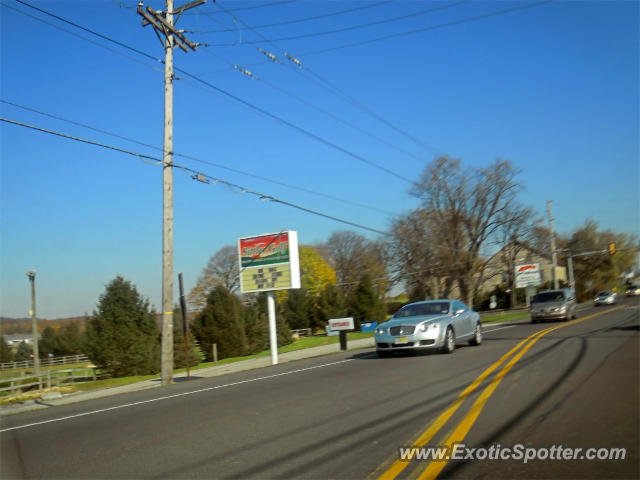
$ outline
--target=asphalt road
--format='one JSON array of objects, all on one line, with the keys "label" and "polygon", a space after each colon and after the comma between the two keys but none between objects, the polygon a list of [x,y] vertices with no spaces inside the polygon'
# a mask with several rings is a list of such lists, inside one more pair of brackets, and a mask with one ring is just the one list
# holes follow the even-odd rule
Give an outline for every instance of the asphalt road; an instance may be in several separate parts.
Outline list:
[{"label": "asphalt road", "polygon": [[[172,386],[0,417],[0,478],[162,479],[291,478],[321,479],[406,478],[639,478],[639,350],[640,300],[623,298],[615,307],[583,308],[577,321],[486,326],[484,343],[479,347],[461,346],[451,355],[436,354],[379,359],[372,349],[346,352],[240,373],[179,383]],[[473,454],[500,446],[501,452],[520,444],[548,456],[550,448],[614,448],[625,448],[625,460],[522,460],[398,461],[400,446],[441,446],[452,442],[463,442]]]}]

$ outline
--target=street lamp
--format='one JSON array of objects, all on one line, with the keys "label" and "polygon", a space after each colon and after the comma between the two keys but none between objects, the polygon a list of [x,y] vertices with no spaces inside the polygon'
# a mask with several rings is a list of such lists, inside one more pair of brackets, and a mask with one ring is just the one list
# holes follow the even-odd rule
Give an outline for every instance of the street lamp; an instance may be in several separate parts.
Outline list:
[{"label": "street lamp", "polygon": [[37,329],[36,308],[35,280],[36,270],[31,270],[25,273],[29,279],[31,286],[32,308],[31,307],[32,325],[33,347],[34,362],[34,366],[35,374],[38,375],[40,374],[40,366],[38,344],[38,333]]}]

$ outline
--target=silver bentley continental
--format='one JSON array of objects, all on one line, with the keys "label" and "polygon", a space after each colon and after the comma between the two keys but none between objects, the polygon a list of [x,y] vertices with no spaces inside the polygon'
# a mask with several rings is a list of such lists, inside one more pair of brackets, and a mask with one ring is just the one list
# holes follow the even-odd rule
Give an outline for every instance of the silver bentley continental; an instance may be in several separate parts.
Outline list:
[{"label": "silver bentley continental", "polygon": [[457,344],[467,341],[472,345],[479,345],[482,341],[482,328],[479,314],[459,300],[433,300],[417,302],[406,305],[400,309],[386,322],[379,325],[376,330],[375,337],[376,348],[378,355],[382,357],[389,356],[396,352],[439,350],[450,354],[455,348]]}]

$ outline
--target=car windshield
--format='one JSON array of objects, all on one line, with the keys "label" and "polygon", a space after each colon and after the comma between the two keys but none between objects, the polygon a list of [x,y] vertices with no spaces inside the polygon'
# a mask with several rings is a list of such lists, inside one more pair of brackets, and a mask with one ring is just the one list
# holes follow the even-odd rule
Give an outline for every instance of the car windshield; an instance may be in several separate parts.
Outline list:
[{"label": "car windshield", "polygon": [[542,292],[537,294],[535,298],[535,302],[547,302],[560,301],[564,300],[564,296],[563,292],[549,291],[551,292]]},{"label": "car windshield", "polygon": [[603,291],[599,292],[596,296],[606,296],[610,295],[611,292],[607,291]]},{"label": "car windshield", "polygon": [[393,315],[393,317],[407,317],[428,315],[445,314],[449,313],[449,302],[430,302],[428,303],[421,303],[406,305]]}]

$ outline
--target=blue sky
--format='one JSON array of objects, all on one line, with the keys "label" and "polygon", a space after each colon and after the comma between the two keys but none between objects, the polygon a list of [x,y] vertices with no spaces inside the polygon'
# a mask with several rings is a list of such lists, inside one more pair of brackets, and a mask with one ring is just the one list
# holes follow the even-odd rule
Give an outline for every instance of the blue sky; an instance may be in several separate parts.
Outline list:
[{"label": "blue sky", "polygon": [[[400,1],[219,1],[192,9],[177,21],[191,40],[203,44],[196,52],[174,51],[175,66],[182,70],[174,86],[174,147],[176,163],[233,184],[380,231],[388,230],[394,217],[418,206],[405,179],[415,179],[436,155],[449,154],[470,167],[484,167],[497,158],[509,159],[521,172],[519,179],[526,189],[519,198],[546,218],[546,200],[552,200],[555,231],[566,236],[592,218],[601,228],[640,235],[639,108],[639,5],[637,1],[471,2]],[[0,121],[0,316],[28,316],[30,295],[26,270],[37,270],[38,317],[53,318],[92,313],[105,285],[120,273],[161,310],[162,167],[125,154]],[[28,1],[59,19],[14,0],[0,0],[0,111],[3,118],[155,157],[160,156],[163,136],[163,87],[162,46],[150,27],[141,28],[135,1]],[[239,237],[290,229],[298,231],[301,244],[324,243],[333,232],[350,229],[374,238],[376,234],[257,197],[220,183],[207,185],[194,181],[188,171],[174,170],[175,229],[175,273],[183,272],[188,292],[211,256],[224,245],[235,245]],[[301,60],[302,68],[289,63],[284,51]],[[253,72],[253,79],[241,74],[234,64]],[[278,56],[272,63],[258,48]],[[93,35],[89,29],[121,44]]]}]

